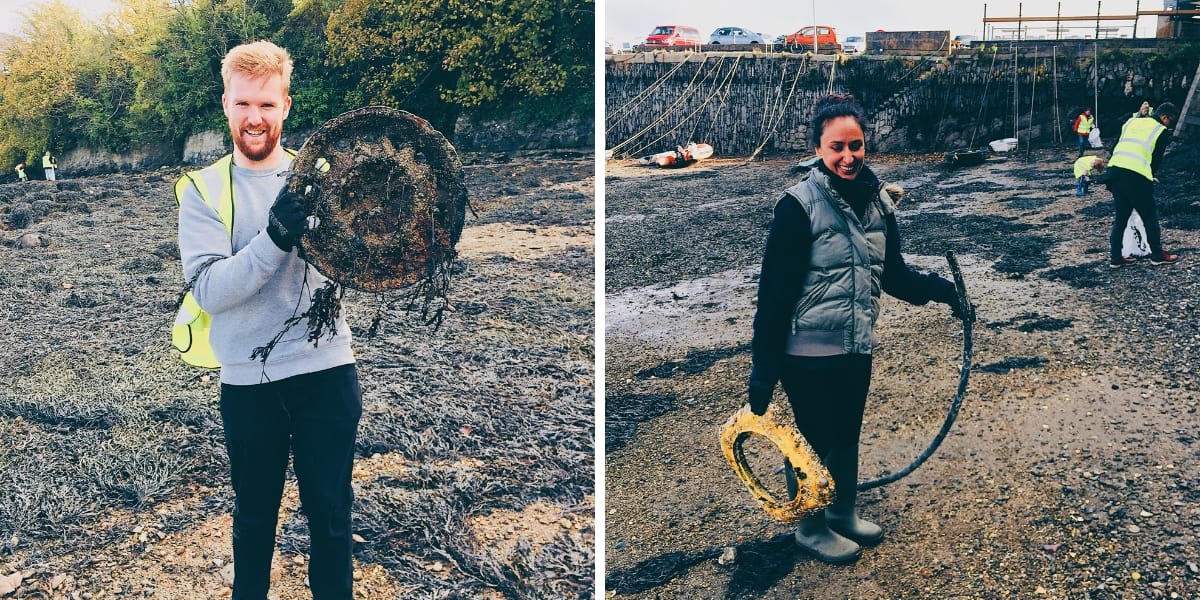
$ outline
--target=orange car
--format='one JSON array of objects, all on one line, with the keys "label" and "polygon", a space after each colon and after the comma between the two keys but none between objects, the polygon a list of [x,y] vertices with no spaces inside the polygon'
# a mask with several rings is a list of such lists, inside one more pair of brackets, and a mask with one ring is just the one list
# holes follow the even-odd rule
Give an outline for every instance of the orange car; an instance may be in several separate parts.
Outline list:
[{"label": "orange car", "polygon": [[784,43],[792,45],[812,45],[814,40],[814,30],[817,46],[833,46],[838,44],[836,31],[833,27],[816,25],[805,27],[786,37]]}]

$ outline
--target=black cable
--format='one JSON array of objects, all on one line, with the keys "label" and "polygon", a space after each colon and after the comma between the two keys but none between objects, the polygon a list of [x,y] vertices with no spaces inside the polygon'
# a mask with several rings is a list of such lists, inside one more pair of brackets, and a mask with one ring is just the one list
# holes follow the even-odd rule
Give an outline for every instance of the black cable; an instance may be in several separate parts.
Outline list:
[{"label": "black cable", "polygon": [[974,309],[970,302],[960,268],[953,251],[947,251],[946,257],[957,288],[959,304],[962,308],[963,332],[963,343],[962,362],[958,387],[945,420],[940,430],[925,450],[910,464],[901,470],[879,478],[859,483],[857,487],[859,492],[891,483],[909,474],[926,461],[937,449],[948,433],[959,411],[966,392],[972,357],[972,329],[974,321]]}]

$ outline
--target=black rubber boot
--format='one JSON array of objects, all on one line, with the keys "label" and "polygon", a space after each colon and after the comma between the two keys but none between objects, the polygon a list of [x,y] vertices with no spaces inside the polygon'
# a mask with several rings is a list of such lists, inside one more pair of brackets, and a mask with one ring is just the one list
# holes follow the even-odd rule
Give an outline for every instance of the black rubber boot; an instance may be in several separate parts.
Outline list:
[{"label": "black rubber boot", "polygon": [[[862,547],[854,541],[832,530],[826,523],[826,514],[822,511],[802,520],[794,534],[795,541],[802,550],[821,561],[832,564],[845,564],[855,562],[862,554]],[[794,499],[798,491],[798,484],[791,463],[785,459],[784,475],[789,499]]]},{"label": "black rubber boot", "polygon": [[855,509],[858,475],[858,448],[856,444],[831,450],[825,458],[824,462],[837,486],[837,494],[834,503],[825,510],[826,523],[830,529],[863,546],[873,546],[884,540],[884,533],[878,525],[860,518]]}]

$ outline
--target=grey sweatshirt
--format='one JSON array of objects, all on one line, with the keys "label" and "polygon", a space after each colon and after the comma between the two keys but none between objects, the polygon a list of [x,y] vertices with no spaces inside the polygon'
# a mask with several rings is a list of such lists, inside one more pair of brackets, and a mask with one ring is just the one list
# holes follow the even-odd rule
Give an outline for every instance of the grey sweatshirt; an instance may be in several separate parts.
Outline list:
[{"label": "grey sweatshirt", "polygon": [[[249,358],[254,348],[265,345],[284,329],[285,321],[308,310],[313,292],[323,287],[327,279],[298,257],[296,250],[284,252],[275,245],[266,232],[269,210],[285,181],[284,174],[291,162],[290,156],[274,169],[256,170],[232,167],[234,187],[234,224],[232,240],[217,212],[207,205],[193,185],[182,194],[179,213],[179,245],[185,281],[196,279],[192,292],[198,304],[212,316],[210,343],[221,367],[221,383],[235,385],[252,385],[356,362],[351,347],[351,334],[343,314],[338,317],[335,337],[328,339],[324,334],[316,345],[307,341],[307,318],[294,325],[273,349],[265,363]],[[218,259],[200,271],[202,266],[212,258]]]}]

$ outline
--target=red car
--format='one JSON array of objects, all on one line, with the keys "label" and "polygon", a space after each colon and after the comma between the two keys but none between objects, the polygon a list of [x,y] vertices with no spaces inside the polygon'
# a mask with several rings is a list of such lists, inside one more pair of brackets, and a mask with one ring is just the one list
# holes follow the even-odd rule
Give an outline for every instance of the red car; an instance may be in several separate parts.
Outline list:
[{"label": "red car", "polygon": [[785,43],[792,45],[812,45],[814,41],[814,29],[816,34],[816,42],[819,47],[834,46],[838,44],[836,30],[831,26],[807,26],[785,37]]},{"label": "red car", "polygon": [[703,42],[699,31],[696,27],[677,25],[662,25],[655,28],[647,37],[645,41],[645,46],[650,47],[693,46],[700,46]]}]

